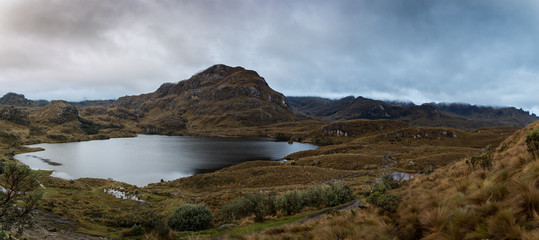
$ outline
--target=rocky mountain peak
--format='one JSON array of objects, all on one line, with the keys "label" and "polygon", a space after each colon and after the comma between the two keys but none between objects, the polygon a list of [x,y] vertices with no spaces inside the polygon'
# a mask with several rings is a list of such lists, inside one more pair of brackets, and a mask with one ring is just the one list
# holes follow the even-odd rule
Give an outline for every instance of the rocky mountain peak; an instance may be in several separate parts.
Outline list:
[{"label": "rocky mountain peak", "polygon": [[60,124],[71,121],[79,119],[78,111],[75,107],[65,101],[56,100],[51,102],[43,107],[42,111],[40,111],[39,116],[40,120],[46,120],[44,121]]},{"label": "rocky mountain peak", "polygon": [[217,82],[232,74],[236,72],[242,71],[246,70],[244,68],[240,67],[233,67],[222,64],[216,64],[196,74],[189,79],[192,80],[200,80]]},{"label": "rocky mountain peak", "polygon": [[0,99],[0,104],[10,105],[19,106],[28,106],[32,105],[32,101],[27,99],[26,99],[24,95],[11,92],[10,92],[6,94],[1,98]]}]

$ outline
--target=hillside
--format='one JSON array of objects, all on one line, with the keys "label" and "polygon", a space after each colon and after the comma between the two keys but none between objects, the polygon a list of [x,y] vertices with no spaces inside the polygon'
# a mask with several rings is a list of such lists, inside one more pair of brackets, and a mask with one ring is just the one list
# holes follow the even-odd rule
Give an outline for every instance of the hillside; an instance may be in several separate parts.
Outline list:
[{"label": "hillside", "polygon": [[427,103],[418,106],[410,103],[387,102],[360,97],[355,98],[351,96],[336,100],[315,97],[287,97],[288,100],[296,116],[305,118],[307,117],[320,118],[327,121],[335,121],[357,119],[390,119],[404,121],[416,126],[448,127],[464,129],[475,129],[490,126],[514,126],[523,127],[539,119],[538,117],[525,111],[511,107],[500,108],[486,107],[482,107],[465,104],[443,104]]},{"label": "hillside", "polygon": [[[12,160],[14,154],[30,151],[21,144],[44,142],[67,142],[128,136],[142,133],[180,135],[257,136],[272,137],[282,141],[310,142],[319,145],[318,149],[294,153],[286,156],[287,162],[252,161],[211,172],[154,184],[141,188],[112,180],[96,179],[65,180],[51,177],[49,171],[37,171],[44,192],[43,205],[38,208],[45,215],[38,218],[41,230],[33,236],[41,237],[59,229],[58,234],[74,231],[113,237],[127,237],[134,225],[163,223],[176,207],[184,203],[204,203],[215,217],[208,231],[197,232],[192,235],[211,238],[237,234],[242,229],[257,225],[259,221],[291,223],[293,219],[305,221],[287,226],[267,229],[262,233],[270,239],[297,238],[313,239],[380,238],[474,239],[481,238],[507,239],[534,238],[537,212],[535,164],[526,148],[524,141],[530,131],[539,127],[537,122],[516,133],[524,123],[537,117],[515,108],[490,108],[459,104],[424,104],[420,106],[402,103],[391,103],[358,97],[349,97],[337,100],[312,97],[304,98],[287,98],[272,89],[256,72],[239,67],[215,65],[183,81],[163,84],[155,92],[112,100],[71,103],[63,101],[32,101],[19,94],[10,93],[0,99],[0,157],[3,162]],[[224,215],[222,207],[249,193],[263,193],[273,197],[316,188],[322,189],[336,181],[344,181],[357,198],[365,202],[366,196],[383,177],[396,173],[417,174],[415,179],[392,191],[402,200],[396,212],[380,211],[373,202],[364,210],[335,211],[318,219],[306,219],[307,215],[330,206],[326,203],[298,209],[295,216],[276,210],[257,220],[248,215],[231,220]],[[144,234],[166,233],[169,239],[174,239],[173,235],[186,236],[163,225],[147,225]],[[108,193],[111,189],[138,197],[142,202],[131,199],[119,199]],[[55,222],[61,218],[69,222],[69,228]],[[500,231],[494,226],[505,226]]]},{"label": "hillside", "polygon": [[280,122],[290,121],[294,118],[286,99],[283,95],[270,88],[264,79],[254,71],[245,69],[241,67],[231,67],[223,65],[215,65],[185,80],[175,83],[165,83],[154,92],[142,95],[121,97],[109,106],[95,106],[83,108],[80,115],[103,124],[110,123],[131,124],[135,126],[132,130],[150,133],[177,134],[194,129],[230,128],[244,126],[257,126]]},{"label": "hillside", "polygon": [[[260,233],[244,236],[243,239],[294,239],[299,237],[303,239],[472,239],[539,239],[539,186],[539,165],[537,160],[539,145],[539,120],[514,133],[495,148],[485,148],[473,157],[455,157],[453,162],[428,174],[417,175],[399,188],[392,190],[390,194],[396,194],[397,204],[394,212],[372,205],[364,209],[345,210],[299,223],[268,229]],[[381,180],[370,185],[375,187]],[[369,194],[369,190],[362,192]]]},{"label": "hillside", "polygon": [[[0,99],[0,125],[11,126],[2,129],[1,134],[6,136],[10,142],[24,143],[37,142],[59,142],[109,138],[113,137],[132,136],[139,133],[179,135],[190,134],[199,131],[208,131],[234,129],[241,127],[254,127],[283,122],[287,122],[295,119],[285,97],[269,87],[265,80],[254,71],[222,65],[216,65],[194,75],[190,78],[176,83],[165,83],[154,92],[135,96],[127,96],[114,100],[85,101],[81,102],[49,101],[34,101],[27,99],[22,94],[8,93]],[[259,136],[260,132],[253,134]]]}]

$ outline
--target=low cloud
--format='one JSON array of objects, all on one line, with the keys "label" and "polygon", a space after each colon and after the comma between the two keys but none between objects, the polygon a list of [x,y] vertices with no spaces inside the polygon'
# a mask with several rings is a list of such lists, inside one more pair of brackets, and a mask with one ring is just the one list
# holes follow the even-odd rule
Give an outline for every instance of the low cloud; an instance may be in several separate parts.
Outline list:
[{"label": "low cloud", "polygon": [[256,70],[275,89],[287,95],[339,97],[349,95],[423,102],[468,102],[473,104],[520,107],[538,113],[539,106],[534,96],[539,92],[539,58],[537,54],[539,5],[533,0],[513,2],[498,0],[461,1],[423,0],[416,1],[396,0],[369,1],[365,0],[332,1],[312,0],[283,1],[217,0],[189,1],[161,0],[154,1],[132,0],[109,1],[105,0],[8,0],[0,2],[0,95],[9,91],[22,93],[33,99],[62,99],[73,100],[115,98],[128,94],[136,94],[153,91],[162,83],[180,81],[209,66],[220,63]]}]

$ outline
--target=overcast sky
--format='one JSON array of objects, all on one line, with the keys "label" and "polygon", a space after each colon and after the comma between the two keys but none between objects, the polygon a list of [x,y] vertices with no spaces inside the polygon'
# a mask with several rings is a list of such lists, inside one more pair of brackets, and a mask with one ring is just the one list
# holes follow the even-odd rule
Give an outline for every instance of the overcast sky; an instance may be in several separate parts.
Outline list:
[{"label": "overcast sky", "polygon": [[532,0],[338,0],[110,0],[0,0],[0,94],[15,92],[24,94],[31,99],[58,99],[71,100],[110,99],[155,91],[162,83],[184,80],[201,70],[218,63],[255,70],[276,90],[288,96],[320,96],[334,98],[350,95],[391,100],[410,100],[417,104],[428,102],[464,102],[481,105],[514,106],[539,114],[539,1]]}]

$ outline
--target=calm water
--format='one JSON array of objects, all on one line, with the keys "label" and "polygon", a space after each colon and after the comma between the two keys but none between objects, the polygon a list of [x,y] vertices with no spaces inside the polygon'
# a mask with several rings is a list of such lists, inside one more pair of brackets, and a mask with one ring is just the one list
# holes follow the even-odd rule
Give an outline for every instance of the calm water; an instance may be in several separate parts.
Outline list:
[{"label": "calm water", "polygon": [[140,135],[134,138],[121,138],[83,142],[51,144],[36,144],[29,147],[40,147],[46,149],[44,151],[15,155],[16,159],[28,165],[33,169],[55,170],[53,176],[68,179],[87,177],[111,179],[141,186],[162,180],[171,180],[192,175],[195,173],[216,170],[228,166],[250,160],[281,160],[284,156],[294,152],[317,148],[313,145],[297,143],[276,142],[270,139],[260,138],[226,138],[179,136]]}]

